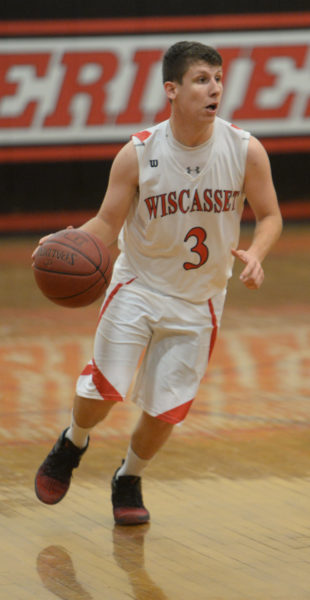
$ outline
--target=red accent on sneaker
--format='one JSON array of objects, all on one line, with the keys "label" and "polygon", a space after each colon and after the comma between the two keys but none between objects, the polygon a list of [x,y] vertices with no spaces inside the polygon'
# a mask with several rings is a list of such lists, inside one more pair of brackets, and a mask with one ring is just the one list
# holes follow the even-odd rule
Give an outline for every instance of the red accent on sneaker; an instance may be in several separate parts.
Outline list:
[{"label": "red accent on sneaker", "polygon": [[37,496],[43,503],[52,505],[60,502],[65,495],[68,490],[70,483],[64,483],[45,475],[43,471],[43,466],[38,471],[35,482],[35,487]]},{"label": "red accent on sneaker", "polygon": [[150,517],[148,510],[144,508],[130,507],[121,507],[117,508],[113,508],[113,512],[115,523],[119,525],[136,525],[146,523],[149,521]]},{"label": "red accent on sneaker", "polygon": [[38,499],[47,504],[56,504],[64,497],[69,488],[73,469],[78,467],[82,456],[88,448],[89,438],[85,447],[81,449],[75,446],[66,436],[67,428],[63,432],[39,468],[35,478],[35,491]]}]

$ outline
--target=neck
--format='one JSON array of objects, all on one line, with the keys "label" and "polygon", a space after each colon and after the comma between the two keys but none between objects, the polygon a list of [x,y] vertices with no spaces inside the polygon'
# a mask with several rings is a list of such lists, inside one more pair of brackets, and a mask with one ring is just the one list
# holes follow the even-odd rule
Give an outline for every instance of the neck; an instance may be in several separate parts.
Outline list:
[{"label": "neck", "polygon": [[192,123],[188,124],[183,122],[179,123],[177,118],[171,114],[170,125],[174,138],[180,143],[185,146],[191,147],[198,146],[206,142],[211,138],[213,131],[214,125],[214,121],[211,122],[201,127],[201,124],[195,128]]}]

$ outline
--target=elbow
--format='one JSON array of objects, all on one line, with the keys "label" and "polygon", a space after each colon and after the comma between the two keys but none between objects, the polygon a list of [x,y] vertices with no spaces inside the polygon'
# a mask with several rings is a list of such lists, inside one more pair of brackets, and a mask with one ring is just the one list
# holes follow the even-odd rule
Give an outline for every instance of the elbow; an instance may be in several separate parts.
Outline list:
[{"label": "elbow", "polygon": [[283,230],[283,219],[280,210],[276,213],[276,214],[272,216],[273,227],[274,239],[275,243],[279,238]]},{"label": "elbow", "polygon": [[277,213],[276,217],[278,232],[278,236],[279,238],[283,230],[283,218],[279,208],[278,215]]}]

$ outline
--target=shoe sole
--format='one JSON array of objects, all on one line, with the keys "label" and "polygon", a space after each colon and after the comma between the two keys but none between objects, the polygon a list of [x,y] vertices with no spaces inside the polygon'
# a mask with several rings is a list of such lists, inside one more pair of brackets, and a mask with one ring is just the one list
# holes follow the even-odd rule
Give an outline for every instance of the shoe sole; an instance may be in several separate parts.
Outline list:
[{"label": "shoe sole", "polygon": [[[150,517],[149,513],[145,512],[144,514],[137,514],[137,512],[132,511],[124,512],[124,514],[120,515],[118,515],[116,510],[113,511],[113,512],[115,523],[118,525],[141,525],[149,522],[150,518]],[[125,509],[120,509],[123,510]]]}]

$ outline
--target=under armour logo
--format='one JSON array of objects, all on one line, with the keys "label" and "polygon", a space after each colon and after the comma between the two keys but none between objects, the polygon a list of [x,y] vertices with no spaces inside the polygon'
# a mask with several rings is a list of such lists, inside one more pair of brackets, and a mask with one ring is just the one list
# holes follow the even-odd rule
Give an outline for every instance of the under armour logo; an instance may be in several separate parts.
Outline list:
[{"label": "under armour logo", "polygon": [[156,167],[158,166],[158,162],[160,162],[156,159],[152,159],[148,162],[150,162],[150,166],[152,167]]},{"label": "under armour logo", "polygon": [[186,170],[188,174],[192,174],[190,173],[194,172],[198,174],[200,173],[200,167],[198,166],[193,169],[191,167],[187,167]]}]

